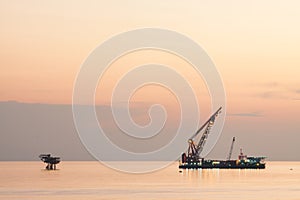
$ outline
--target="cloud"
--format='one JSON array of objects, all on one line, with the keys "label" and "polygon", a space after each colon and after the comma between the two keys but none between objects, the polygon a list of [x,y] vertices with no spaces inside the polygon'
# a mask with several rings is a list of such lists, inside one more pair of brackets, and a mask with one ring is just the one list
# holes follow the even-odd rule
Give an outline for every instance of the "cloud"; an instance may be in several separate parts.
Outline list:
[{"label": "cloud", "polygon": [[227,116],[231,116],[244,117],[263,117],[264,115],[260,112],[247,112],[243,113],[228,113]]},{"label": "cloud", "polygon": [[281,91],[265,91],[267,92],[263,92],[257,95],[261,98],[268,99],[272,98],[281,99],[286,98],[287,97],[283,96]]},{"label": "cloud", "polygon": [[263,89],[262,92],[258,93],[256,96],[260,98],[267,99],[283,99],[287,98],[285,95],[287,91],[287,88],[278,82],[274,81],[272,82],[267,82],[259,84],[260,89]]},{"label": "cloud", "polygon": [[269,88],[274,88],[279,86],[281,85],[277,82],[269,82],[262,85]]},{"label": "cloud", "polygon": [[257,96],[264,99],[277,99],[296,100],[300,100],[299,96],[300,94],[300,89],[298,90],[293,90],[279,91],[281,90],[276,91],[274,90],[270,91],[266,91],[259,94]]},{"label": "cloud", "polygon": [[299,99],[300,91],[300,89],[298,88],[294,88],[294,86],[281,84],[277,82],[268,82],[266,83],[260,84],[261,89],[263,89],[261,92],[256,94],[256,98],[257,97],[265,99],[282,99],[291,100]]},{"label": "cloud", "polygon": [[291,99],[295,101],[300,101],[300,95],[299,97],[300,93],[300,89],[296,89],[298,90],[294,90],[294,95],[292,96],[295,96]]}]

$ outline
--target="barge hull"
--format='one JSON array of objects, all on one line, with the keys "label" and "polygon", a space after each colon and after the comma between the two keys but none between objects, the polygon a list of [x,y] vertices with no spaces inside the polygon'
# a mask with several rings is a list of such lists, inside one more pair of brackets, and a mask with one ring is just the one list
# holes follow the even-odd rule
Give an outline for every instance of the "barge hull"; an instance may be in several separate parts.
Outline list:
[{"label": "barge hull", "polygon": [[179,168],[182,169],[265,169],[265,164],[260,164],[262,165],[254,166],[237,166],[239,165],[234,166],[230,166],[214,165],[180,165]]},{"label": "barge hull", "polygon": [[199,161],[190,161],[184,162],[179,165],[179,168],[184,169],[215,169],[213,168],[220,169],[265,169],[264,157],[248,157],[247,159],[243,160],[205,160],[203,159]]}]

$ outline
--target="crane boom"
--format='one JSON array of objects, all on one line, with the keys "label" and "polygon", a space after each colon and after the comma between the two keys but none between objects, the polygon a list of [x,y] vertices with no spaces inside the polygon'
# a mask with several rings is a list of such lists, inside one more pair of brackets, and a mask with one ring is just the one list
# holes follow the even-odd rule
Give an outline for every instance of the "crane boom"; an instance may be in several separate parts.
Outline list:
[{"label": "crane boom", "polygon": [[232,159],[231,158],[232,153],[235,140],[235,137],[233,137],[233,138],[230,149],[227,159],[228,160]]},{"label": "crane boom", "polygon": [[220,112],[222,108],[221,106],[206,122],[198,129],[194,135],[189,138],[192,139],[196,137],[207,125],[212,119],[213,118],[215,118]]},{"label": "crane boom", "polygon": [[[215,121],[215,119],[221,111],[222,107],[220,107],[207,121],[203,124],[189,140],[188,157],[193,160],[197,160],[200,158],[200,154],[202,151],[208,136],[210,132],[210,130],[213,125]],[[199,141],[195,146],[195,144],[193,140],[205,127],[205,130]]]}]

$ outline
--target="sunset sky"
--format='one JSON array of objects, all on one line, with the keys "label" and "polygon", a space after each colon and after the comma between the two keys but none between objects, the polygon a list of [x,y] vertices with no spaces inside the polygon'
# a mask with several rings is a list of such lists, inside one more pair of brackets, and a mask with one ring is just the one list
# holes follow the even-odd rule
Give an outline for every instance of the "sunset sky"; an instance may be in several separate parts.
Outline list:
[{"label": "sunset sky", "polygon": [[[80,67],[91,51],[107,39],[116,34],[129,30],[146,27],[162,28],[176,31],[189,37],[203,47],[214,62],[223,80],[227,101],[227,115],[224,130],[227,139],[236,133],[254,134],[255,142],[259,145],[275,138],[274,149],[283,143],[290,153],[298,150],[294,148],[299,145],[300,133],[300,81],[299,77],[300,73],[300,2],[295,0],[281,1],[268,0],[262,1],[257,0],[251,1],[219,1],[129,0],[119,1],[115,0],[107,1],[30,1],[0,0],[0,101],[14,101],[28,103],[57,104],[72,104],[72,97],[73,85]],[[129,68],[134,65],[149,61],[154,57],[155,62],[162,62],[175,67],[188,77],[200,98],[202,94],[200,88],[206,88],[202,81],[196,81],[192,71],[184,71],[184,62],[163,52],[156,52],[146,51],[133,54],[116,62],[115,66],[121,65]],[[136,100],[140,102],[157,101],[152,90],[148,88],[147,92],[135,95]],[[108,78],[107,91],[111,87],[114,81],[113,77],[119,75],[114,73]],[[96,96],[96,103],[106,103],[103,99],[98,101]],[[162,100],[167,104],[169,97]],[[283,142],[281,138],[289,138]],[[168,103],[173,104],[173,100]]]}]

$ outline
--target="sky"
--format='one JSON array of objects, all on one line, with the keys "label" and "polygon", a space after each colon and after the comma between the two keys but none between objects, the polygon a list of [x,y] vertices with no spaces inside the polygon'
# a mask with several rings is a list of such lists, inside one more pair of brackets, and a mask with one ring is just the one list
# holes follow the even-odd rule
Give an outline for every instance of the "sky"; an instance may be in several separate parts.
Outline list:
[{"label": "sky", "polygon": [[[267,0],[263,1],[195,1],[160,1],[132,0],[116,1],[18,1],[0,0],[0,102],[12,101],[35,104],[71,104],[74,82],[81,65],[93,49],[112,36],[129,30],[146,27],[162,28],[176,31],[191,38],[204,48],[215,64],[222,78],[226,94],[227,114],[223,133],[220,139],[225,144],[230,143],[230,138],[236,135],[241,138],[240,144],[251,142],[256,146],[272,146],[265,152],[257,151],[249,146],[254,153],[265,153],[279,159],[284,159],[285,154],[292,154],[291,159],[300,159],[296,154],[299,144],[300,82],[299,78],[300,70],[300,29],[298,24],[300,20],[299,1],[294,0],[282,1]],[[195,75],[192,70],[185,71],[187,64],[175,56],[162,52],[144,51],[130,54],[114,62],[111,68],[121,66],[124,71],[132,66],[153,61],[173,66],[190,80],[198,98],[203,99],[200,106],[203,110],[210,108],[208,95],[203,80]],[[138,92],[132,98],[133,102],[161,102],[172,107],[178,105],[169,93],[153,86]],[[122,71],[108,73],[105,88],[98,87],[95,102],[100,105],[107,103],[110,92]],[[135,120],[142,124],[149,120],[134,115]]]}]

